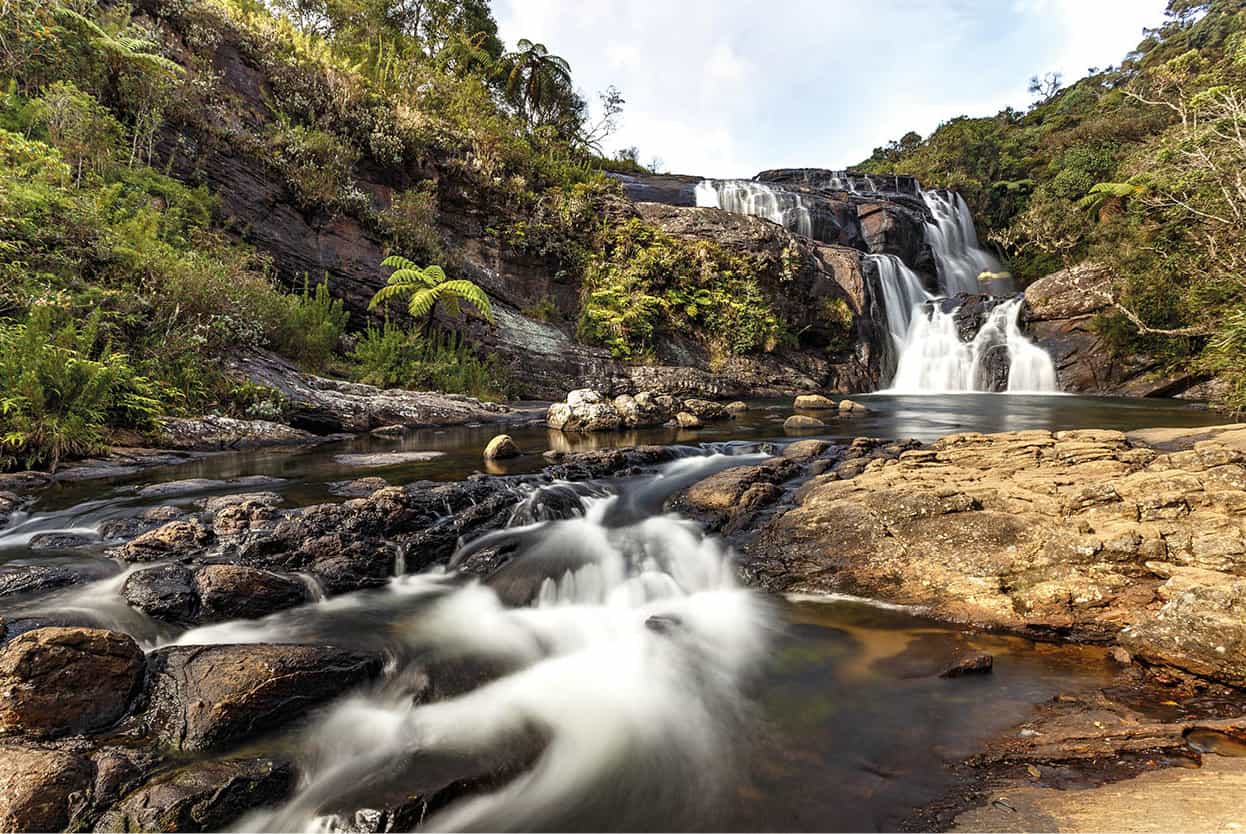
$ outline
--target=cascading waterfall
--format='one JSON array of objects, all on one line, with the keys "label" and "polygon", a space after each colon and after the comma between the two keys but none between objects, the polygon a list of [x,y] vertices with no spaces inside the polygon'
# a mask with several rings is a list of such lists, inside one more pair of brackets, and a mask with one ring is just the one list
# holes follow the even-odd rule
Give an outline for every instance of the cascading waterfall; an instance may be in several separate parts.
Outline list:
[{"label": "cascading waterfall", "polygon": [[[493,769],[508,756],[530,760],[511,781],[441,809],[420,827],[426,830],[591,830],[608,818],[618,830],[687,829],[713,818],[739,782],[737,752],[750,731],[750,705],[743,688],[765,655],[773,614],[760,597],[738,584],[729,551],[690,521],[649,512],[675,491],[711,472],[764,456],[712,454],[669,463],[656,478],[636,481],[607,498],[581,493],[582,517],[525,523],[488,535],[485,543],[518,545],[516,556],[483,584],[440,572],[396,578],[385,592],[361,592],[255,620],[200,627],[182,634],[180,644],[312,641],[381,607],[406,614],[382,635],[400,665],[388,687],[331,706],[307,731],[304,782],[288,804],[243,819],[237,830],[338,830],[351,819],[338,819],[366,797],[409,796],[426,780],[466,767],[465,777]],[[408,687],[428,658],[494,670],[482,684],[456,697],[421,704]],[[527,604],[516,608],[515,589],[528,590]],[[455,560],[475,551],[469,544]]]},{"label": "cascading waterfall", "polygon": [[944,295],[951,296],[961,293],[973,294],[987,292],[998,295],[1007,295],[1013,292],[1010,279],[997,259],[980,245],[969,208],[959,194],[952,192],[922,190],[922,198],[933,215],[934,221],[926,224],[925,237],[931,248],[938,266],[940,285]]},{"label": "cascading waterfall", "polygon": [[811,212],[800,195],[766,184],[748,180],[704,180],[695,187],[695,198],[697,207],[719,208],[735,213],[765,218],[805,237],[813,237],[813,225]]}]

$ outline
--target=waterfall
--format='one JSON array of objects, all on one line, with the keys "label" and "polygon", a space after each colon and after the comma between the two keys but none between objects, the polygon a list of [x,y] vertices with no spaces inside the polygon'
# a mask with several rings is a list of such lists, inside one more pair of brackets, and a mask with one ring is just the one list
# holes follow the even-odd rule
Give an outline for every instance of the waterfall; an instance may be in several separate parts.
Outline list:
[{"label": "waterfall", "polygon": [[[941,290],[948,296],[964,293],[973,294],[988,292],[988,285],[992,294],[1004,295],[1012,293],[1012,288],[999,260],[980,246],[969,208],[959,194],[952,192],[922,190],[922,197],[935,219],[926,224],[925,237],[931,248],[938,267]],[[989,278],[983,279],[983,273],[989,274]]]},{"label": "waterfall", "polygon": [[695,187],[696,206],[701,207],[719,208],[735,213],[761,217],[783,226],[796,234],[811,238],[813,234],[813,225],[811,212],[800,195],[774,186],[747,180],[704,180]]},{"label": "waterfall", "polygon": [[1058,392],[1059,388],[1054,364],[1049,354],[1027,338],[1021,330],[1019,320],[1023,298],[1008,303],[1016,308],[1006,319],[1006,341],[1010,359],[1008,385],[1008,392]]}]

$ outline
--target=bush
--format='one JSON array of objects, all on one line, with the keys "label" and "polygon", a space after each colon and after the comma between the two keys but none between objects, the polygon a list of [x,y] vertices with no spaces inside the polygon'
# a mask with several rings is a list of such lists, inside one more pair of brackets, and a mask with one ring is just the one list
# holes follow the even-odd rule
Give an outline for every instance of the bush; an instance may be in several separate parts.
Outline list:
[{"label": "bush", "polygon": [[93,314],[80,329],[70,319],[58,324],[65,317],[49,305],[38,304],[23,323],[0,324],[0,410],[4,419],[4,430],[0,438],[3,462],[30,467],[46,465],[54,470],[63,458],[102,452],[107,446],[107,428],[121,428],[150,429],[170,398],[169,391],[136,371],[126,354],[114,351],[109,343],[99,344],[100,313]]},{"label": "bush", "polygon": [[270,346],[282,354],[295,360],[310,371],[322,371],[328,364],[346,327],[349,317],[341,299],[332,299],[326,281],[317,284],[313,294],[305,282],[302,295],[285,295],[285,311],[274,324],[274,331],[269,338]]},{"label": "bush", "polygon": [[434,335],[427,339],[413,331],[407,331],[387,321],[381,328],[370,326],[351,353],[350,358],[355,364],[355,377],[358,381],[384,388],[401,387],[419,390],[433,390],[471,395],[481,399],[502,400],[510,393],[508,382],[502,369],[494,358],[481,359],[462,337],[454,334]]}]

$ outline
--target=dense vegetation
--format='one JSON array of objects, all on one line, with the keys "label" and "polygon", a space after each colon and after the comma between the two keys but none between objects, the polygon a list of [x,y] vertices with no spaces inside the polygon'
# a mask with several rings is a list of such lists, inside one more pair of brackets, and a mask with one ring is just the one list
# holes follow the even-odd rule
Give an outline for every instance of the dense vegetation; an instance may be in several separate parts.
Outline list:
[{"label": "dense vegetation", "polygon": [[914,132],[875,151],[862,170],[914,174],[925,184],[956,189],[966,198],[987,235],[1009,255],[1014,273],[1025,283],[1067,265],[1090,259],[1112,270],[1121,308],[1097,323],[1116,351],[1152,353],[1171,364],[1217,373],[1231,384],[1230,400],[1246,406],[1246,173],[1246,6],[1239,0],[1170,0],[1166,23],[1146,36],[1120,66],[1097,70],[1063,89],[1054,78],[1033,81],[1040,100],[1025,113],[1010,109],[988,118],[952,118],[924,140]]},{"label": "dense vegetation", "polygon": [[[55,465],[63,456],[99,452],[115,428],[145,430],[159,414],[217,410],[256,418],[281,416],[274,398],[226,375],[219,360],[249,348],[271,348],[313,371],[336,371],[367,380],[500,396],[508,393],[503,373],[456,334],[412,333],[396,322],[343,340],[349,317],[321,276],[303,275],[292,288],[279,285],[277,264],[238,240],[209,190],[166,175],[173,155],[197,153],[213,144],[271,166],[299,208],[325,218],[349,213],[398,250],[454,271],[457,257],[440,236],[434,169],[496,210],[502,227],[537,204],[544,192],[600,177],[596,148],[623,102],[617,91],[606,91],[602,121],[587,123],[585,102],[573,91],[567,65],[541,45],[523,41],[514,53],[505,53],[484,0],[279,0],[270,6],[256,0],[149,0],[132,6],[72,1],[6,0],[0,26],[0,387],[3,391],[0,465]],[[223,42],[235,47],[260,69],[273,91],[260,114],[245,106],[212,67],[211,55]],[[356,185],[356,171],[364,165],[387,170],[400,186],[382,209]]]}]

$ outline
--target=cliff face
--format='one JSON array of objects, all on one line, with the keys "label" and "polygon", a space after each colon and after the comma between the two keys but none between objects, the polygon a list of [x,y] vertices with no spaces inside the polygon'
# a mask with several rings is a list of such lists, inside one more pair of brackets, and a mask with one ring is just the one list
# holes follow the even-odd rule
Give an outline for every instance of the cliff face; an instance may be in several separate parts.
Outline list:
[{"label": "cliff face", "polygon": [[[695,333],[672,334],[658,341],[654,365],[618,362],[604,349],[579,343],[575,335],[583,291],[578,276],[555,256],[537,256],[510,246],[496,230],[498,207],[436,159],[403,168],[380,166],[365,156],[350,172],[355,188],[367,198],[372,216],[385,212],[404,189],[431,185],[437,197],[437,234],[455,260],[454,271],[484,287],[493,301],[497,321],[492,327],[475,320],[459,325],[488,352],[505,361],[522,395],[549,399],[586,384],[613,395],[651,387],[682,395],[745,396],[785,395],[801,389],[870,390],[879,383],[878,330],[860,254],[867,251],[893,252],[916,266],[923,266],[921,202],[895,183],[897,202],[817,189],[811,175],[802,179],[788,172],[769,172],[778,181],[790,180],[813,201],[817,241],[795,237],[781,226],[756,218],[694,207],[697,177],[666,175],[620,178],[629,197],[609,203],[610,223],[639,217],[672,236],[701,239],[774,265],[760,283],[770,305],[797,336],[795,344],[756,355],[715,355]],[[332,293],[343,299],[357,327],[369,317],[368,302],[385,281],[379,263],[388,252],[383,234],[358,211],[308,209],[258,143],[246,137],[262,136],[271,116],[275,87],[245,47],[226,34],[212,46],[210,65],[228,105],[201,120],[166,125],[155,146],[163,167],[179,179],[208,186],[219,199],[224,227],[270,256],[281,281],[291,287],[327,279]],[[826,318],[827,303],[843,304],[852,314],[850,345],[842,337],[844,324]],[[781,262],[796,252],[795,276],[789,283],[777,280]],[[175,22],[163,21],[173,38],[181,37]]]}]

